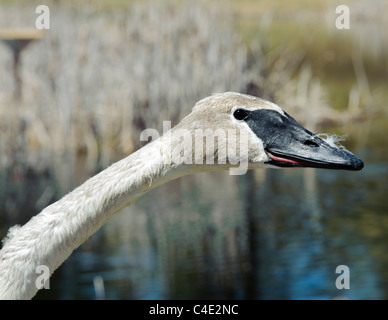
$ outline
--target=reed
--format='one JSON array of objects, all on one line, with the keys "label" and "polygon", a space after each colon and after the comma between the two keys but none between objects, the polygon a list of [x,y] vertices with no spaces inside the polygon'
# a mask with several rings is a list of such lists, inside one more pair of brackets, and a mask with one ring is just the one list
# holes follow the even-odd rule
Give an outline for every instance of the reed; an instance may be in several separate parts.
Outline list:
[{"label": "reed", "polygon": [[[341,118],[329,105],[325,87],[312,73],[307,63],[303,61],[303,53],[293,52],[282,46],[268,51],[265,30],[273,21],[264,15],[260,37],[248,49],[234,29],[233,11],[224,2],[188,1],[166,1],[134,2],[117,10],[104,8],[98,1],[74,7],[74,3],[58,2],[50,4],[52,28],[39,40],[26,49],[22,56],[23,97],[19,102],[13,99],[14,85],[12,81],[11,56],[5,46],[0,46],[0,127],[3,133],[0,146],[2,168],[10,168],[17,162],[21,166],[39,171],[54,167],[54,173],[65,189],[80,183],[95,171],[132,152],[140,146],[139,134],[146,128],[154,128],[162,133],[162,122],[169,119],[174,125],[189,112],[196,101],[212,93],[230,90],[251,93],[274,101],[284,107],[301,121],[313,128],[326,121],[335,121]],[[22,5],[9,4],[0,10],[1,27],[25,27],[35,7],[26,3]],[[358,110],[356,92],[357,87],[352,92],[352,110]]]},{"label": "reed", "polygon": [[[244,91],[246,84],[246,50],[233,30],[231,13],[214,5],[209,5],[202,2],[176,4],[171,1],[158,3],[133,4],[127,11],[106,13],[98,11],[91,7],[82,7],[75,11],[63,6],[51,11],[52,29],[45,33],[44,38],[30,47],[23,56],[22,75],[24,85],[22,101],[17,102],[12,100],[13,85],[9,70],[10,58],[6,48],[2,46],[0,50],[0,64],[4,70],[0,74],[0,124],[6,133],[0,146],[3,155],[2,166],[9,166],[18,140],[23,139],[23,148],[30,156],[31,166],[43,166],[47,159],[47,153],[59,160],[67,152],[80,156],[86,155],[86,161],[90,170],[97,165],[106,166],[117,158],[129,153],[140,145],[139,134],[146,128],[155,128],[161,131],[162,120],[172,120],[173,126],[188,112],[196,101],[210,93],[229,90]],[[4,25],[8,25],[5,16],[12,22],[12,14],[26,16],[32,8],[20,7],[16,10],[0,10]],[[24,128],[22,132],[18,129],[22,122]]]}]

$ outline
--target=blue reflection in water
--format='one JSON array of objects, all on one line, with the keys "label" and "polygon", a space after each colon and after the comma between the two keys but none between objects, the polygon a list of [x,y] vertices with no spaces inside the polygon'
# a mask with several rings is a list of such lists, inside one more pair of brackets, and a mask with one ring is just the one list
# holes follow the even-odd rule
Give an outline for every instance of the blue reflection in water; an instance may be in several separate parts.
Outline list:
[{"label": "blue reflection in water", "polygon": [[[388,218],[388,211],[385,201],[388,166],[384,164],[369,164],[361,173],[307,169],[273,170],[250,172],[247,176],[231,177],[224,173],[217,173],[187,177],[152,191],[112,220],[72,255],[58,271],[50,291],[52,298],[69,298],[96,299],[96,294],[92,279],[100,275],[104,281],[106,299],[331,299],[344,296],[349,299],[387,299],[388,259],[386,253]],[[335,286],[336,275],[335,270],[338,265],[347,265],[350,269],[350,290],[338,290]]]}]

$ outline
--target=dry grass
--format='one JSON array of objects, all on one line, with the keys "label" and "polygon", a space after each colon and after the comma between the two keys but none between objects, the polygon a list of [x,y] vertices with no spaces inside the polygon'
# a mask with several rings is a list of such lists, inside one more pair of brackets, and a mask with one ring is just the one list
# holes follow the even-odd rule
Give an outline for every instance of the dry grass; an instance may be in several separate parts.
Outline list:
[{"label": "dry grass", "polygon": [[[232,10],[222,2],[186,1],[133,2],[127,7],[119,6],[120,10],[102,10],[99,1],[76,7],[62,2],[50,4],[52,29],[45,33],[43,39],[31,44],[23,53],[22,75],[23,83],[23,97],[18,101],[14,101],[11,54],[5,46],[0,46],[0,65],[3,69],[0,75],[0,128],[3,134],[0,142],[1,168],[9,168],[17,164],[40,171],[50,167],[55,169],[60,181],[66,181],[64,188],[71,188],[69,172],[73,172],[77,185],[92,172],[132,152],[140,146],[139,135],[144,128],[155,128],[162,132],[162,120],[171,120],[173,125],[189,112],[196,101],[212,93],[231,90],[255,94],[274,101],[283,106],[300,121],[307,124],[312,129],[320,123],[340,119],[339,114],[329,106],[326,89],[313,75],[309,65],[303,62],[303,54],[293,53],[282,47],[269,50],[263,33],[258,42],[251,44],[249,53],[239,36],[235,33]],[[36,8],[31,5],[7,5],[0,13],[1,27],[31,27],[31,13]],[[351,93],[352,109],[358,111],[356,87]],[[262,16],[262,27],[271,24],[271,17]]]},{"label": "dry grass", "polygon": [[[139,132],[147,126],[161,130],[162,120],[172,120],[174,124],[187,114],[197,100],[214,92],[230,90],[252,93],[275,101],[311,130],[325,122],[346,120],[345,114],[334,110],[329,103],[327,88],[317,77],[303,51],[295,52],[281,46],[271,47],[265,28],[275,24],[265,2],[257,2],[252,11],[251,0],[243,1],[242,10],[251,20],[260,19],[259,42],[251,43],[249,51],[234,29],[233,15],[224,3],[218,7],[219,2],[181,1],[136,2],[127,7],[122,0],[118,8],[106,8],[101,0],[80,7],[69,1],[50,2],[52,27],[43,39],[27,48],[23,54],[23,98],[19,101],[14,100],[11,54],[5,46],[0,45],[0,190],[0,222],[0,239],[11,224],[24,222],[17,215],[24,212],[27,220],[53,200],[80,183],[94,172],[136,149],[140,145]],[[133,214],[120,214],[106,226],[108,249],[125,251],[126,256],[135,259],[156,246],[159,272],[165,280],[162,285],[167,292],[179,280],[180,263],[187,261],[205,275],[211,265],[212,280],[220,286],[231,283],[235,288],[234,269],[244,274],[254,273],[258,268],[251,260],[255,225],[268,246],[277,246],[276,223],[290,216],[273,203],[287,203],[279,200],[279,189],[272,180],[277,180],[276,172],[250,171],[247,189],[233,177],[213,174],[206,178],[202,175],[195,175],[154,191],[151,198],[144,198],[124,210]],[[32,27],[31,14],[36,6],[24,0],[21,5],[9,1],[7,7],[0,6],[0,27]],[[357,114],[362,108],[360,100],[365,90],[365,77],[359,59],[355,57],[354,63],[359,72],[359,84],[354,84],[349,100],[350,114]],[[144,286],[144,279],[152,279],[154,270],[147,263],[136,262],[136,267],[127,273],[133,284]],[[306,170],[304,189],[309,200],[307,209],[315,218],[317,214],[314,173]],[[304,201],[299,190],[295,195],[302,211]],[[213,260],[208,263],[201,261],[205,250]],[[295,182],[285,186],[288,195],[295,186]],[[293,1],[288,1],[285,11],[296,7]],[[249,213],[246,204],[259,210]],[[257,285],[249,277],[248,287]],[[299,172],[294,171],[286,173],[298,177]],[[100,248],[97,234],[93,241]],[[285,2],[275,1],[278,8]]]},{"label": "dry grass", "polygon": [[[52,28],[42,40],[31,45],[23,54],[22,78],[23,82],[23,97],[21,101],[14,102],[10,51],[2,45],[0,52],[0,60],[5,69],[0,75],[0,107],[2,131],[7,133],[0,148],[3,155],[1,166],[10,166],[18,140],[23,135],[21,143],[30,155],[37,155],[30,165],[44,164],[40,156],[45,151],[60,158],[64,152],[87,153],[89,168],[94,168],[98,160],[103,167],[113,161],[115,157],[132,152],[139,144],[139,132],[146,128],[156,128],[161,131],[162,120],[172,120],[174,124],[189,112],[195,101],[214,92],[229,90],[244,91],[245,85],[246,51],[231,28],[230,14],[214,5],[206,6],[203,2],[192,4],[187,2],[177,5],[171,2],[147,4],[134,4],[128,11],[105,14],[86,7],[76,11],[63,7],[51,11]],[[19,7],[14,10],[7,8],[8,13],[2,11],[3,25],[7,25],[6,19],[13,20],[12,14],[26,15],[30,8],[24,9]]]}]

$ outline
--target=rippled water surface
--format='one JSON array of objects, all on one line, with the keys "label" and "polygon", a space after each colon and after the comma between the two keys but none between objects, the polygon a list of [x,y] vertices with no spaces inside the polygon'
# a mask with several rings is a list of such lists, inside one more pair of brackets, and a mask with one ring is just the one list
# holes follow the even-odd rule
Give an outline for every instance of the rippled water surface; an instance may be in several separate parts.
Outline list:
[{"label": "rippled water surface", "polygon": [[[117,215],[75,252],[57,272],[51,282],[51,289],[39,294],[37,298],[126,299],[328,299],[339,297],[354,299],[386,299],[388,295],[388,206],[386,201],[388,174],[388,163],[368,162],[362,172],[353,172],[307,169],[265,170],[251,171],[246,175],[238,177],[223,173],[199,174],[171,182],[151,192]],[[347,265],[350,271],[350,290],[338,290],[334,284],[338,275],[335,271],[338,265]],[[103,291],[97,283],[103,281]]]},{"label": "rippled water surface", "polygon": [[[287,97],[292,96],[300,116],[315,126],[321,112],[329,115],[322,125],[335,122],[337,115],[347,124],[333,130],[339,134],[348,134],[345,146],[365,161],[365,168],[359,172],[312,169],[251,170],[244,176],[231,176],[226,172],[199,174],[182,178],[155,189],[115,216],[70,256],[50,280],[50,290],[40,290],[36,299],[388,299],[388,166],[386,104],[387,99],[386,32],[382,11],[363,1],[352,7],[351,31],[334,29],[336,4],[325,13],[319,6],[315,15],[308,16],[303,2],[295,16],[288,17],[288,6],[278,3],[271,12],[269,2],[259,2],[255,12],[250,1],[238,1],[241,18],[237,24],[243,38],[262,44],[263,48],[251,52],[268,51],[268,61],[255,60],[240,69],[251,68],[248,79],[258,77],[256,92],[272,98],[272,86]],[[240,85],[240,77],[231,68],[240,56],[245,64],[245,54],[233,54],[234,43],[225,31],[210,36],[210,44],[221,38],[220,54],[212,44],[202,60],[193,48],[207,48],[207,43],[191,38],[197,28],[204,35],[213,33],[201,22],[164,47],[159,53],[154,32],[147,36],[148,26],[124,16],[123,20],[105,25],[98,18],[95,27],[81,16],[74,20],[72,7],[70,12],[55,17],[67,23],[53,22],[67,40],[58,36],[50,42],[57,52],[56,42],[65,44],[57,62],[56,55],[45,49],[35,56],[51,59],[46,71],[45,62],[25,55],[24,66],[32,62],[40,72],[57,74],[59,81],[49,81],[41,88],[51,88],[49,92],[42,89],[41,100],[27,99],[18,126],[6,123],[8,139],[0,138],[0,146],[8,145],[14,157],[0,172],[0,239],[11,225],[24,223],[49,203],[57,200],[88,177],[90,172],[66,155],[72,153],[59,143],[74,140],[75,153],[86,154],[81,141],[92,141],[94,164],[111,154],[99,153],[104,141],[96,136],[107,134],[107,151],[121,147],[133,125],[143,126],[142,112],[153,119],[166,111],[159,107],[159,93],[211,92],[225,87],[219,81],[227,79]],[[37,137],[41,131],[46,142],[34,152],[52,154],[44,148],[60,147],[59,160],[47,156],[48,169],[39,171],[22,165],[35,154],[21,153],[16,144],[27,139],[31,149],[35,142],[22,133],[26,120],[34,122]],[[336,289],[337,266],[348,266],[350,274],[350,289]],[[77,117],[78,104],[89,103],[91,111],[100,104],[100,95],[105,102],[103,112],[90,117]],[[161,23],[168,35],[177,29],[173,23],[165,24],[166,18],[157,16],[158,6],[144,20]],[[41,89],[32,72],[24,69],[25,92]],[[45,131],[45,126],[67,124],[61,140],[48,139],[52,131]],[[137,47],[120,36],[122,31],[129,36],[132,25],[142,27],[133,36],[143,46]],[[188,8],[187,22],[184,15],[177,20],[185,27],[193,17],[202,17],[202,13]],[[299,63],[301,71],[296,76],[299,85],[287,87],[287,83],[276,79],[290,79]],[[169,107],[179,110],[174,121],[185,114],[175,99]],[[147,99],[124,112],[129,104],[144,94]],[[10,78],[12,67],[2,67],[3,80]],[[12,114],[6,98],[0,115]],[[99,131],[92,120],[95,116],[104,120]],[[28,114],[34,104],[41,110],[33,118]],[[271,24],[273,14],[281,5],[285,8]],[[270,25],[268,38],[260,38],[266,24]],[[330,33],[323,22],[323,15],[332,22]],[[123,61],[132,65],[132,60],[138,63],[135,68],[122,68]],[[173,71],[169,75],[167,66],[158,61],[170,61]],[[296,53],[275,46],[286,43]],[[10,56],[7,50],[2,59],[10,65]],[[112,39],[105,39],[98,30],[106,31]],[[232,53],[230,61],[221,59],[225,53]],[[369,7],[375,16],[363,17]],[[212,61],[210,72],[202,61]],[[146,57],[143,69],[137,57]],[[90,127],[89,136],[78,130]],[[56,122],[42,121],[46,116],[51,116]],[[70,46],[76,48],[77,55],[71,56]],[[189,47],[181,45],[181,38],[188,41]],[[6,97],[7,89],[2,89],[0,98]],[[20,19],[21,6],[14,11]],[[96,15],[92,6],[90,16]],[[188,56],[178,56],[181,51]]]}]

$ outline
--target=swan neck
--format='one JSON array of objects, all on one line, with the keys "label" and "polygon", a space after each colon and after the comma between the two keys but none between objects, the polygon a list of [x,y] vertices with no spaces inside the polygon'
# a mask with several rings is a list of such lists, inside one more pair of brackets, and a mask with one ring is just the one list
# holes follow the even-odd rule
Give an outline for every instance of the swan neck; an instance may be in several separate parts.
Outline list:
[{"label": "swan neck", "polygon": [[7,299],[31,299],[38,290],[38,279],[41,274],[38,270],[39,266],[43,266],[51,275],[68,256],[81,244],[104,224],[111,217],[117,212],[160,184],[185,174],[174,165],[163,140],[158,139],[118,162],[112,165],[97,175],[93,177],[58,201],[46,208],[22,227],[15,227],[11,228],[0,252],[0,298]]}]

